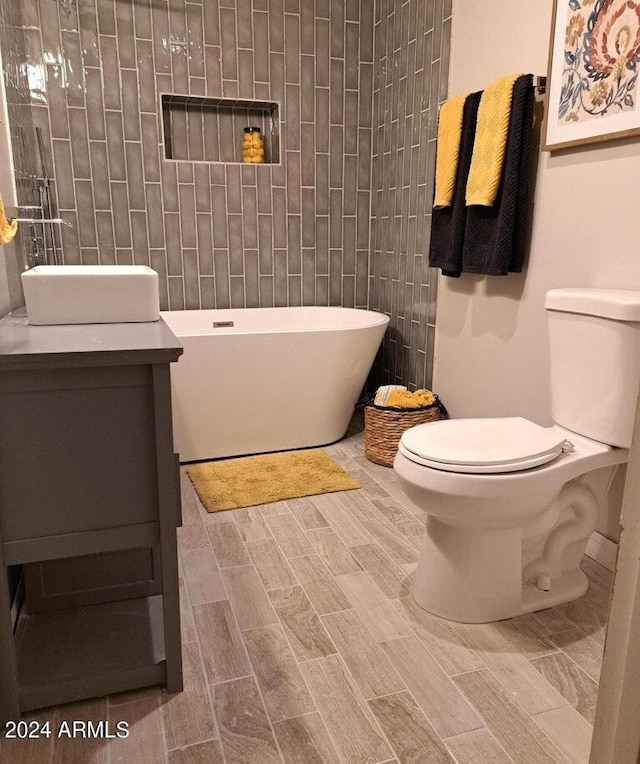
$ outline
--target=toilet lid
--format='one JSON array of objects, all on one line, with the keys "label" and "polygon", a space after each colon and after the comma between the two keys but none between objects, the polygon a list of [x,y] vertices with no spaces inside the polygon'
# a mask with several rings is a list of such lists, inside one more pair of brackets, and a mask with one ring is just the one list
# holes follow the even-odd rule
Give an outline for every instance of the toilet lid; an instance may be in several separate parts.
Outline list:
[{"label": "toilet lid", "polygon": [[527,469],[544,464],[554,459],[561,453],[566,442],[565,436],[555,428],[544,428],[524,418],[508,418],[443,420],[411,428],[402,435],[400,442],[400,451],[410,459],[426,466],[449,471],[471,473],[498,473]]}]

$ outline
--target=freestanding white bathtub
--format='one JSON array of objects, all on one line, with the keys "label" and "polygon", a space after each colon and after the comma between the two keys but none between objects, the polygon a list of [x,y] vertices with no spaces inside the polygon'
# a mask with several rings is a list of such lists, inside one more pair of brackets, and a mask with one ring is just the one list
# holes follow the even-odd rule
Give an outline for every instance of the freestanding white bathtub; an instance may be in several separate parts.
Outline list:
[{"label": "freestanding white bathtub", "polygon": [[184,355],[171,367],[174,437],[181,461],[193,461],[322,445],[336,441],[345,434],[356,402],[371,367],[389,321],[387,316],[372,311],[337,307],[286,307],[162,312],[161,316],[184,346]]}]

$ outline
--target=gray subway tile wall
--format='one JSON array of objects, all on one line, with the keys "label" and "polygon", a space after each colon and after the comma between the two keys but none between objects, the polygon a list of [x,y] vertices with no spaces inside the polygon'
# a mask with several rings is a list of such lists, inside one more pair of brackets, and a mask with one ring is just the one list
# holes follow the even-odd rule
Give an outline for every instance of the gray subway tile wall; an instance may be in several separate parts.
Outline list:
[{"label": "gray subway tile wall", "polygon": [[[359,166],[360,184],[365,187],[367,174],[371,171],[371,230],[368,301],[369,307],[390,315],[390,327],[375,363],[372,384],[399,383],[412,387],[431,387],[432,379],[437,271],[428,267],[428,255],[438,107],[447,97],[451,13],[451,3],[447,0],[406,0],[402,2],[379,0],[375,3],[373,71],[360,64],[360,94],[366,93],[365,81],[372,82],[373,104],[365,106],[360,99],[360,116],[373,112],[371,164]],[[372,20],[360,17],[361,55],[368,36],[363,33]],[[358,249],[363,240],[358,235]]]},{"label": "gray subway tile wall", "polygon": [[[61,215],[75,225],[61,232],[65,263],[149,263],[160,275],[162,308],[176,309],[338,304],[374,308],[390,315],[391,327],[375,365],[373,382],[400,382],[415,387],[431,385],[437,277],[427,265],[438,105],[446,98],[451,16],[451,0],[68,0],[0,0],[0,31],[21,203],[38,203],[29,180],[40,172],[32,126],[42,128]],[[205,161],[243,138],[237,123],[226,133],[212,127],[204,108],[194,118],[174,116],[173,138],[188,161],[166,161],[160,94],[277,101],[280,108],[280,164],[249,166]],[[18,287],[21,262],[13,267]]]},{"label": "gray subway tile wall", "polygon": [[[64,261],[68,263],[150,263],[161,275],[162,309],[334,303],[367,308],[367,271],[362,253],[369,250],[370,170],[371,122],[371,98],[359,95],[363,83],[370,88],[373,59],[373,2],[254,0],[190,2],[183,0],[30,0],[19,24],[29,40],[29,90],[22,90],[47,118],[46,141],[51,153],[61,215],[78,223],[73,231],[65,231]],[[239,127],[219,136],[200,115],[190,121],[188,109],[174,111],[172,133],[178,152],[193,162],[169,161],[164,158],[161,93],[222,98],[256,99],[280,103],[281,164],[252,167],[201,162],[221,150],[213,142],[241,142]],[[7,9],[13,0],[0,0]]]}]

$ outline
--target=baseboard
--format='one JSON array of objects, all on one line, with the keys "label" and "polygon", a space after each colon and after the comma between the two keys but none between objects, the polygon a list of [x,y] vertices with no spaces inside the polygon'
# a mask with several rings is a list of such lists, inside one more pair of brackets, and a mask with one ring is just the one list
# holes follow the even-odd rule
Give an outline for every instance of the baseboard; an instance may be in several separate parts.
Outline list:
[{"label": "baseboard", "polygon": [[586,554],[607,569],[612,572],[614,571],[618,545],[599,533],[594,531],[589,539],[586,549]]}]

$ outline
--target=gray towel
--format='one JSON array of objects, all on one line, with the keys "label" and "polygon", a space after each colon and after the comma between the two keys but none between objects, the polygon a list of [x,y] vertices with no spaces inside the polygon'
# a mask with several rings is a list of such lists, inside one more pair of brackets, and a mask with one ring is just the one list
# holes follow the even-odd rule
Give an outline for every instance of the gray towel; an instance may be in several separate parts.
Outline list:
[{"label": "gray towel", "polygon": [[467,213],[465,202],[466,185],[472,156],[478,110],[482,91],[468,95],[464,103],[458,164],[456,174],[453,203],[450,207],[432,210],[429,263],[433,267],[440,267],[444,276],[459,277],[462,269],[463,248]]}]

